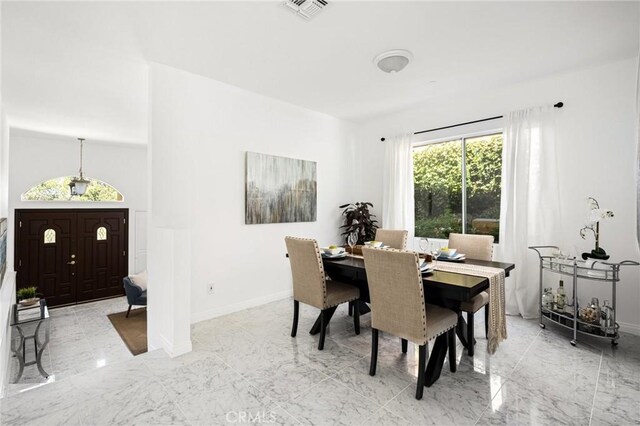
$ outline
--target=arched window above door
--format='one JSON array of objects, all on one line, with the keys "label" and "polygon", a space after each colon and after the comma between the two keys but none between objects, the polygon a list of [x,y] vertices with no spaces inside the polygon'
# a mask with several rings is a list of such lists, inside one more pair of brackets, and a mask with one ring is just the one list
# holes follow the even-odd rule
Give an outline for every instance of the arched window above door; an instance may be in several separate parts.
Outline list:
[{"label": "arched window above door", "polygon": [[124,197],[121,192],[107,183],[97,179],[87,178],[90,182],[85,194],[81,196],[71,196],[69,186],[72,176],[58,177],[42,182],[26,191],[21,196],[21,201],[77,201],[100,202],[124,202]]}]

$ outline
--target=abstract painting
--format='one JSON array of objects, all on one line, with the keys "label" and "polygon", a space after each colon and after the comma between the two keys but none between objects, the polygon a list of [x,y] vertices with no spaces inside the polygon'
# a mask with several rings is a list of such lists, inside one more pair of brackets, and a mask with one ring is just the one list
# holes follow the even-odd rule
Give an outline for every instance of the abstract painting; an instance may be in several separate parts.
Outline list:
[{"label": "abstract painting", "polygon": [[246,187],[245,210],[245,224],[283,223],[290,222],[308,222],[315,221],[317,216],[317,195],[316,162],[295,159],[250,152],[246,152]]}]

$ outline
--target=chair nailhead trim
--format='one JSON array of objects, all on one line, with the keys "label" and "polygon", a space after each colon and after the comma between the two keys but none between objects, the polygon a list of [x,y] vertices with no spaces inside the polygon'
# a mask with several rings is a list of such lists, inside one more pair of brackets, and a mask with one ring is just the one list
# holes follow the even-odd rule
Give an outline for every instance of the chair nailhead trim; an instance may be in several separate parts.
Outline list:
[{"label": "chair nailhead trim", "polygon": [[326,277],[323,265],[321,254],[320,254],[318,245],[316,240],[307,238],[293,237],[287,237],[289,238],[298,240],[303,241],[311,241],[313,242],[320,271],[321,277],[323,284],[323,305],[326,306],[328,298],[326,284]]}]

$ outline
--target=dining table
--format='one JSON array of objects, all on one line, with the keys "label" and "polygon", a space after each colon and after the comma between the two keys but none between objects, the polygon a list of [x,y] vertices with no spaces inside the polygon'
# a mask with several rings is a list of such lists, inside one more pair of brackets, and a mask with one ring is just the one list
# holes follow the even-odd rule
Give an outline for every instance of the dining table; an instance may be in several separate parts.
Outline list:
[{"label": "dining table", "polygon": [[[485,277],[450,272],[438,270],[437,265],[434,271],[421,274],[426,302],[451,309],[458,314],[458,322],[456,328],[456,334],[466,349],[475,342],[467,342],[467,324],[461,313],[460,306],[462,302],[470,301],[473,297],[489,289],[489,279]],[[331,279],[357,286],[360,291],[360,299],[354,303],[354,309],[358,309],[362,315],[371,311],[368,305],[370,298],[365,266],[363,256],[347,254],[343,257],[332,258],[323,256],[323,265],[326,273]],[[446,333],[436,338],[425,374],[425,383],[429,386],[438,379],[446,356],[447,348]],[[515,264],[511,263],[465,259],[457,262],[500,269],[504,270],[506,277],[515,268]],[[309,334],[317,334],[320,330],[320,319],[318,317]],[[328,311],[327,323],[335,312],[337,306]],[[445,259],[437,259],[436,263],[450,261]]]}]

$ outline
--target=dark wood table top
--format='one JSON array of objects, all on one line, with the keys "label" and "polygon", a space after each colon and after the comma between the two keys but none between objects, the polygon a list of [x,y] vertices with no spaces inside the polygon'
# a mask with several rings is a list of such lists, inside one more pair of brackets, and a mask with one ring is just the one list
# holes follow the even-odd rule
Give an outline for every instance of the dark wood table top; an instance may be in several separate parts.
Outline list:
[{"label": "dark wood table top", "polygon": [[[443,292],[445,297],[461,301],[465,301],[485,290],[489,288],[489,280],[484,277],[442,271],[436,270],[431,273],[423,274],[423,281],[425,289],[428,293],[431,289]],[[364,260],[360,257],[348,256],[340,259],[322,258],[326,269],[340,269],[345,271],[349,270],[357,275],[360,280],[366,280]],[[509,276],[509,272],[515,268],[515,265],[511,263],[467,259],[462,262],[455,262],[503,269],[506,276]],[[438,262],[447,262],[440,259]]]}]

